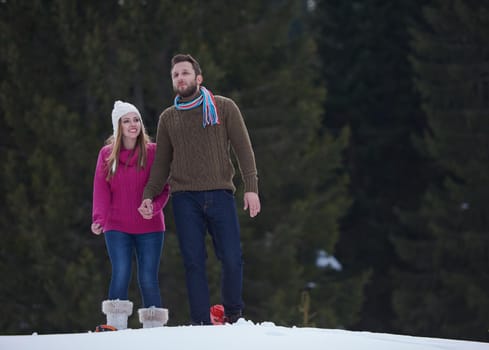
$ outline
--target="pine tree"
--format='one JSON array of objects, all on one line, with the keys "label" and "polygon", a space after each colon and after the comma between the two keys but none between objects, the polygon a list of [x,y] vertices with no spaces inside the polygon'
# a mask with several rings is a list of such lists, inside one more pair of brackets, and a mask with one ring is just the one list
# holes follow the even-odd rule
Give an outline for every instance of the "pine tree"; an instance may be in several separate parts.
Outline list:
[{"label": "pine tree", "polygon": [[486,204],[488,197],[488,154],[487,150],[489,81],[488,51],[486,40],[489,30],[489,8],[486,2],[472,1],[437,1],[425,9],[425,22],[413,28],[413,65],[417,77],[416,84],[423,97],[423,107],[428,119],[430,130],[425,136],[423,145],[427,156],[432,158],[438,168],[438,176],[426,193],[421,208],[417,214],[405,218],[406,224],[410,229],[410,236],[396,241],[396,248],[406,267],[399,277],[399,286],[395,294],[395,306],[401,330],[412,334],[489,341],[488,327],[489,321],[489,276],[487,271],[489,246],[488,221],[489,214]]},{"label": "pine tree", "polygon": [[70,86],[70,67],[63,59],[65,52],[61,42],[56,40],[57,24],[50,15],[53,8],[38,1],[27,5],[10,3],[2,4],[1,18],[3,55],[1,60],[7,67],[1,87],[2,113],[11,135],[4,154],[7,161],[3,163],[2,171],[5,188],[5,209],[2,213],[2,235],[4,240],[0,270],[7,276],[0,288],[1,299],[6,303],[1,325],[2,331],[41,331],[79,329],[80,321],[94,320],[93,314],[86,306],[92,295],[83,292],[90,289],[94,294],[100,286],[91,284],[97,280],[99,266],[92,263],[89,243],[80,234],[80,228],[84,226],[85,210],[83,195],[87,178],[78,175],[83,173],[84,146],[80,115],[72,111],[67,107],[74,101],[64,86]]},{"label": "pine tree", "polygon": [[400,263],[391,243],[391,235],[400,234],[401,227],[398,212],[415,209],[426,182],[424,171],[425,162],[411,141],[412,136],[421,133],[424,127],[424,117],[419,108],[419,99],[413,87],[411,67],[408,62],[409,46],[408,23],[419,15],[419,6],[426,1],[393,1],[377,0],[355,1],[321,0],[317,3],[315,27],[322,64],[321,78],[325,81],[328,91],[328,97],[325,102],[324,128],[337,135],[344,127],[350,127],[351,137],[345,153],[345,166],[350,179],[349,194],[353,200],[353,205],[341,223],[341,236],[338,244],[337,255],[343,261],[346,270],[372,274],[367,287],[361,317],[353,328],[377,331],[395,331],[392,321],[394,315],[391,304],[392,285],[391,269]]}]

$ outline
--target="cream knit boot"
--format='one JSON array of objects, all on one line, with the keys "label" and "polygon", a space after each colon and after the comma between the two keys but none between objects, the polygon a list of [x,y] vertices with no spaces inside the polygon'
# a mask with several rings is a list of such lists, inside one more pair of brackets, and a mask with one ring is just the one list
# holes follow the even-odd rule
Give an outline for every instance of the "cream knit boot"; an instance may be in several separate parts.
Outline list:
[{"label": "cream knit boot", "polygon": [[169,317],[168,309],[161,308],[157,308],[153,306],[149,308],[143,308],[138,310],[139,319],[143,326],[143,328],[147,328],[160,327],[164,326],[167,322]]},{"label": "cream knit boot", "polygon": [[132,314],[133,308],[133,303],[127,300],[118,300],[106,300],[102,302],[102,312],[106,315],[107,319],[107,324],[113,326],[118,330],[127,329],[128,317]]}]

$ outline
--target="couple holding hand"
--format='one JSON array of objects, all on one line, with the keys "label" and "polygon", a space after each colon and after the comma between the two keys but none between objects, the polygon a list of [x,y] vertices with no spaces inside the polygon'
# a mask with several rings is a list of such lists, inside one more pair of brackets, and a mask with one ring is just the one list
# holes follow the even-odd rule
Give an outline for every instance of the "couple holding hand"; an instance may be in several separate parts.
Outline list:
[{"label": "couple holding hand", "polygon": [[242,299],[243,266],[239,225],[235,200],[233,178],[235,171],[230,154],[231,146],[237,159],[244,186],[244,210],[248,210],[252,218],[260,212],[256,163],[250,139],[240,110],[231,99],[213,94],[202,85],[203,77],[199,63],[189,54],[177,54],[171,60],[171,78],[176,96],[173,105],[164,110],[159,119],[156,143],[151,143],[143,124],[141,115],[135,105],[117,100],[112,111],[113,134],[99,152],[94,179],[92,224],[91,229],[94,234],[104,234],[112,269],[108,299],[102,302],[102,311],[107,317],[107,324],[117,329],[127,328],[127,319],[132,314],[133,304],[128,297],[133,251],[136,253],[138,279],[143,307],[138,310],[139,318],[144,328],[164,325],[168,320],[168,309],[162,307],[158,277],[165,227],[163,209],[171,196],[177,234],[185,269],[192,325],[210,325],[210,301],[206,270],[206,255],[205,238],[207,232],[211,235],[215,253],[221,264],[222,274],[221,294],[226,323],[234,323],[241,317],[244,305]]}]

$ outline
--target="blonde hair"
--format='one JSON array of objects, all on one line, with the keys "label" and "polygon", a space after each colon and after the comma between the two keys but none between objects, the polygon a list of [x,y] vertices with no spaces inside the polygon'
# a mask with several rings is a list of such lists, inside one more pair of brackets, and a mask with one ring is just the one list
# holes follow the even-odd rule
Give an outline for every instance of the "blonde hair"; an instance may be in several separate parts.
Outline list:
[{"label": "blonde hair", "polygon": [[[122,132],[121,119],[119,119],[117,136],[116,138],[112,135],[106,139],[105,144],[108,145],[112,145],[111,153],[106,160],[106,169],[107,173],[106,180],[109,181],[114,175],[117,169],[118,161],[120,152],[122,145]],[[136,140],[135,150],[139,149],[137,166],[139,170],[146,166],[147,158],[147,145],[151,140],[149,136],[146,132],[142,119],[140,119],[141,125],[141,131]]]}]

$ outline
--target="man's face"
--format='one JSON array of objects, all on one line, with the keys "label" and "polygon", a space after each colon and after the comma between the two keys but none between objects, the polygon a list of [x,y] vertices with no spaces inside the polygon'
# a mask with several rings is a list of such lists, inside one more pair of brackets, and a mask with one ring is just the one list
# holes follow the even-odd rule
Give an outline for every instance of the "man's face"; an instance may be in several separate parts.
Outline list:
[{"label": "man's face", "polygon": [[172,81],[174,92],[184,98],[190,96],[196,92],[202,82],[202,75],[196,75],[192,65],[190,62],[180,62],[175,64],[171,72]]}]

